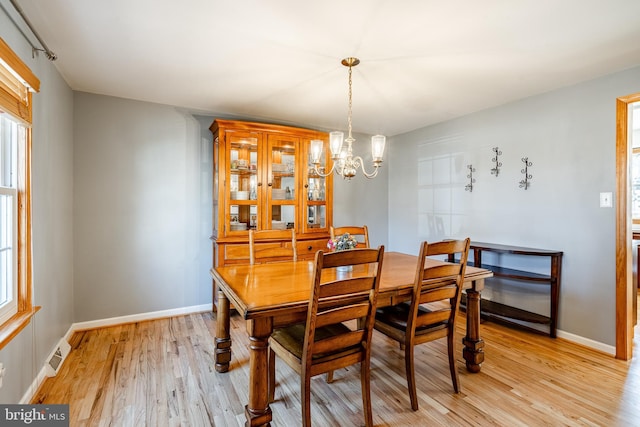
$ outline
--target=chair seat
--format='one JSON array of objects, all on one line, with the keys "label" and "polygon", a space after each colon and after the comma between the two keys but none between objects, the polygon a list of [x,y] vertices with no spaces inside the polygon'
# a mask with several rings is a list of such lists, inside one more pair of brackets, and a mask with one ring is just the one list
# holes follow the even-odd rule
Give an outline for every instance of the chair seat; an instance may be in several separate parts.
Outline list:
[{"label": "chair seat", "polygon": [[[375,320],[397,329],[399,331],[406,331],[410,309],[410,302],[404,302],[396,305],[376,309]],[[427,326],[416,327],[416,335],[420,335],[422,333],[431,332],[435,330],[446,328],[448,324],[445,322],[435,323]],[[423,306],[418,306],[418,316],[431,312],[432,311]]]},{"label": "chair seat", "polygon": [[[277,329],[271,334],[271,340],[277,341],[280,345],[298,359],[302,358],[303,347],[306,333],[305,328],[305,324],[300,323],[283,328]],[[340,323],[315,329],[315,341],[319,341],[330,337],[343,335],[351,331],[348,327]],[[333,352],[314,354],[313,361],[319,361],[323,359],[330,360],[335,357],[341,357],[352,352],[355,353],[360,351],[360,346],[354,346],[346,350],[342,349],[340,352]]]}]

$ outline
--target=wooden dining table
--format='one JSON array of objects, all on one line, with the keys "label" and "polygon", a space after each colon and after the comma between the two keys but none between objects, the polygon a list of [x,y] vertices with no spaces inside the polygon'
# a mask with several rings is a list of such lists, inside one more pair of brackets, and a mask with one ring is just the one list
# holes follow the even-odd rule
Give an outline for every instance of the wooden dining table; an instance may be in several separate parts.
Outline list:
[{"label": "wooden dining table", "polygon": [[[245,320],[249,341],[250,362],[249,401],[245,408],[246,426],[269,426],[272,417],[268,399],[268,340],[274,328],[305,321],[311,290],[314,261],[303,261],[248,265],[229,265],[211,269],[211,275],[218,291],[215,349],[215,369],[222,373],[228,371],[231,358],[230,317],[230,303]],[[466,335],[463,339],[463,355],[469,372],[479,372],[484,358],[484,343],[480,336],[480,293],[484,286],[484,279],[493,275],[490,270],[467,266],[465,276],[465,286],[467,297]],[[393,305],[410,299],[417,265],[417,256],[394,252],[385,252],[377,303],[379,307]],[[427,264],[446,262],[428,259]],[[340,274],[358,274],[354,273],[335,273]]]}]

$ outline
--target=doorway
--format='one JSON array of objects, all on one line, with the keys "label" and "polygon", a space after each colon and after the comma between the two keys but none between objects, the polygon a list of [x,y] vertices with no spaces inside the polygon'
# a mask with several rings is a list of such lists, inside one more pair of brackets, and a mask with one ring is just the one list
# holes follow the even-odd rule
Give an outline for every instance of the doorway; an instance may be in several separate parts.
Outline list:
[{"label": "doorway", "polygon": [[616,100],[616,192],[617,196],[616,207],[616,358],[624,360],[632,359],[634,325],[636,316],[633,309],[637,296],[637,290],[633,280],[633,270],[632,266],[633,254],[631,249],[632,245],[632,226],[631,207],[629,202],[631,194],[631,168],[629,124],[630,106],[636,102],[640,102],[640,92],[632,95],[621,97]]}]

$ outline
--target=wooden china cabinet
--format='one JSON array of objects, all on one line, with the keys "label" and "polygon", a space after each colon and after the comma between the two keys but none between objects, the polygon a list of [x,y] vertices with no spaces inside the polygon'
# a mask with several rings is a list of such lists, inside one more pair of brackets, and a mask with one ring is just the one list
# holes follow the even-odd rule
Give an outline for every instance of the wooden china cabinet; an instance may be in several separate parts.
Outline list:
[{"label": "wooden china cabinet", "polygon": [[[329,236],[329,228],[332,224],[332,205],[333,183],[332,176],[322,177],[314,173],[310,155],[310,141],[316,139],[323,140],[327,146],[328,134],[320,131],[277,125],[216,119],[210,127],[213,137],[213,204],[212,215],[213,266],[249,262],[248,235],[250,229],[295,229],[299,259],[312,259],[317,249],[325,249]],[[332,161],[325,147],[322,163]],[[216,296],[214,287],[214,304]]]}]

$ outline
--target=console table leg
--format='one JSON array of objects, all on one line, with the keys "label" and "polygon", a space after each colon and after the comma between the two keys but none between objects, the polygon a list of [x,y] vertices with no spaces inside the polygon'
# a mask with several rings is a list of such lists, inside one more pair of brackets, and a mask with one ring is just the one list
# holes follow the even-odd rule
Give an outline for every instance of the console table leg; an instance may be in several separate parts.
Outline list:
[{"label": "console table leg", "polygon": [[483,283],[475,283],[480,281],[476,281],[473,285],[472,289],[467,289],[466,293],[467,297],[467,314],[466,335],[462,341],[464,345],[463,352],[463,356],[466,362],[467,370],[473,373],[481,372],[481,364],[484,360],[484,342],[480,336],[480,294],[479,290],[483,288]]},{"label": "console table leg", "polygon": [[215,368],[217,372],[223,373],[228,371],[231,358],[231,345],[232,343],[230,337],[230,305],[229,301],[223,292],[218,292],[218,303],[216,327],[215,350]]},{"label": "console table leg", "polygon": [[551,301],[550,314],[550,321],[549,334],[551,338],[556,338],[557,334],[557,324],[558,314],[559,296],[561,272],[561,255],[551,257],[551,283],[550,281],[551,288],[550,297]]}]

